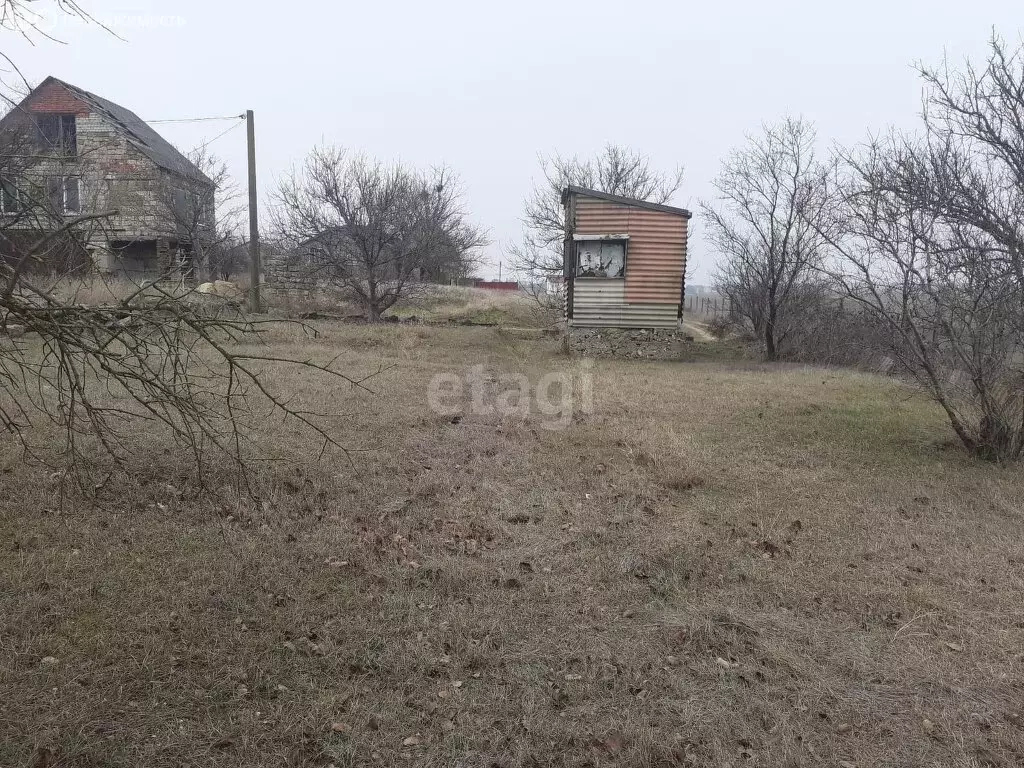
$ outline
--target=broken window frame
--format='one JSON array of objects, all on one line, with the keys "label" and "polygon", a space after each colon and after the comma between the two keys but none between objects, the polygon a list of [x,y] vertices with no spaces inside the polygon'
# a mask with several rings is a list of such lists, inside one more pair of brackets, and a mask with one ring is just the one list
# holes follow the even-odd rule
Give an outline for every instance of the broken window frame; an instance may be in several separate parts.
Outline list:
[{"label": "broken window frame", "polygon": [[213,222],[211,215],[212,205],[207,205],[212,201],[203,192],[193,188],[184,188],[174,187],[172,191],[172,211],[179,226],[184,227],[190,231],[194,229],[212,228]]},{"label": "broken window frame", "polygon": [[77,117],[73,114],[48,113],[39,115],[36,119],[40,142],[44,150],[55,150],[57,154],[67,157],[77,157]]},{"label": "broken window frame", "polygon": [[[599,235],[573,235],[573,251],[574,277],[581,279],[625,279],[625,273],[629,249],[628,245],[630,237],[628,234],[601,234]],[[606,274],[584,273],[580,260],[581,254],[581,245],[597,243],[604,245],[620,245],[622,249],[622,264],[620,274]],[[596,272],[605,272],[603,261]],[[611,266],[613,262],[609,261],[608,266]]]},{"label": "broken window frame", "polygon": [[196,202],[199,207],[198,220],[200,225],[209,229],[213,229],[215,222],[215,205],[211,194],[201,192],[196,194]]},{"label": "broken window frame", "polygon": [[191,223],[191,210],[189,195],[187,191],[179,187],[173,187],[171,195],[171,204],[173,214],[179,227],[187,228]]},{"label": "broken window frame", "polygon": [[81,178],[76,176],[56,176],[51,178],[48,184],[49,197],[57,212],[64,215],[80,215],[82,211],[82,191]]},{"label": "broken window frame", "polygon": [[14,216],[23,213],[26,208],[25,194],[15,183],[8,179],[0,179],[0,215],[7,216]]}]

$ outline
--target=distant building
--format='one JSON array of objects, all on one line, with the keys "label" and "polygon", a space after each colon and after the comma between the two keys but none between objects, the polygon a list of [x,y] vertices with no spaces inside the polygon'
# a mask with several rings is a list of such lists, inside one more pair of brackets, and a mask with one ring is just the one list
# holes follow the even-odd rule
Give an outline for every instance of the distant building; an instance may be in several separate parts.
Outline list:
[{"label": "distant building", "polygon": [[519,283],[514,281],[474,280],[474,287],[489,290],[514,292],[520,289]]},{"label": "distant building", "polygon": [[56,78],[50,76],[0,120],[0,132],[8,145],[22,136],[39,156],[37,161],[19,171],[16,178],[3,178],[4,191],[0,208],[6,230],[38,226],[38,217],[19,217],[29,206],[47,206],[57,217],[71,218],[115,210],[117,215],[89,222],[83,245],[94,265],[102,271],[158,274],[182,268],[190,271],[193,246],[214,235],[214,183],[193,163],[129,109]]},{"label": "distant building", "polygon": [[687,210],[576,187],[567,187],[562,196],[566,225],[563,261],[563,273],[566,290],[566,315],[569,327],[678,328],[682,318],[687,250],[688,224],[692,214]]},{"label": "distant building", "polygon": [[[390,251],[382,249],[373,262],[369,260],[365,245],[359,245],[358,236],[367,237],[366,228],[358,229],[354,233],[347,225],[330,227],[299,243],[286,259],[293,273],[303,268],[310,279],[330,279],[343,275],[359,275],[379,281],[393,281],[425,282],[448,285],[467,280],[467,265],[459,258],[452,258],[451,250],[438,250],[435,256],[414,259],[415,266],[409,268],[410,261],[397,257]],[[369,233],[370,241],[378,237],[375,233]]]},{"label": "distant building", "polygon": [[716,295],[714,288],[710,285],[688,285],[685,292],[687,296],[709,296]]},{"label": "distant building", "polygon": [[546,277],[544,284],[544,289],[545,293],[553,295],[559,295],[564,294],[566,285],[564,275],[550,275]]}]

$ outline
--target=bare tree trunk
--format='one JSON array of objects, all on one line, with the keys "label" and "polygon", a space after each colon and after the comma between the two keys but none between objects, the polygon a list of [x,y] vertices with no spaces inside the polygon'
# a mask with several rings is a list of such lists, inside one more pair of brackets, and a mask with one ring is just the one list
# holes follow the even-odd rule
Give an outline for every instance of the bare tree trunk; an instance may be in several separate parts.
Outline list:
[{"label": "bare tree trunk", "polygon": [[764,332],[765,360],[770,362],[777,360],[777,352],[775,336],[774,320],[769,320],[765,325]]}]

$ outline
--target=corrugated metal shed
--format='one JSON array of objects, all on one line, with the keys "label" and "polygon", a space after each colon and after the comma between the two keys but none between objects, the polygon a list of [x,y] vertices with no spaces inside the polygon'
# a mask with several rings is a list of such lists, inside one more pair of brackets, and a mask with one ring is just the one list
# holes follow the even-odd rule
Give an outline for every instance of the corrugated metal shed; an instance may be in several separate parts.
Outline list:
[{"label": "corrugated metal shed", "polygon": [[[574,268],[567,266],[566,273],[572,283],[568,311],[572,325],[594,327],[670,328],[678,326],[684,290],[689,212],[683,209],[623,198],[595,191],[570,187],[565,194],[567,238],[618,233],[628,235],[624,279],[575,277]],[[567,248],[566,258],[575,260],[575,250]]]}]

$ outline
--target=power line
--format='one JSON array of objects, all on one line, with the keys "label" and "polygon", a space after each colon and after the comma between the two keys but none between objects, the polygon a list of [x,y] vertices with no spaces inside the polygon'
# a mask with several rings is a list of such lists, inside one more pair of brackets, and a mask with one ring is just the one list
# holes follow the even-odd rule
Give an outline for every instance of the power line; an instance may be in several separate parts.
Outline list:
[{"label": "power line", "polygon": [[239,127],[243,122],[237,122],[211,139],[205,141],[198,145],[197,149],[203,149],[203,150],[211,144]]},{"label": "power line", "polygon": [[[188,123],[233,120],[245,120],[245,113],[241,114],[222,116],[207,116],[146,120],[139,118],[132,120],[124,120],[113,114],[101,105],[94,105],[111,119],[126,126],[133,124],[151,124]],[[37,114],[27,109],[20,103],[13,106],[11,111],[18,111],[33,116]]]},{"label": "power line", "polygon": [[163,119],[149,120],[140,120],[140,122],[152,124],[165,123],[184,123],[229,120],[245,120],[245,114],[239,115],[200,117]]}]

